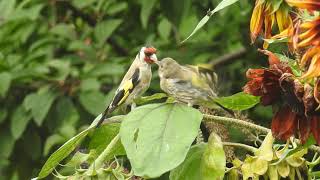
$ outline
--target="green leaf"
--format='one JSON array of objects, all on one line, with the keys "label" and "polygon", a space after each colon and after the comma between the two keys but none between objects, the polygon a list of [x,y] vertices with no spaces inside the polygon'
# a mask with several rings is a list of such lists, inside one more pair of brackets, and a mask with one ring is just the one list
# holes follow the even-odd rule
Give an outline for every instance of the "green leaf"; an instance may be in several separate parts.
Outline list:
[{"label": "green leaf", "polygon": [[56,118],[63,123],[58,126],[66,126],[71,125],[69,126],[73,126],[77,125],[75,124],[80,118],[80,116],[77,109],[71,99],[68,97],[62,96],[64,97],[59,98],[55,107],[56,113],[55,111],[56,116]]},{"label": "green leaf", "polygon": [[73,156],[71,160],[66,164],[66,166],[73,167],[79,167],[81,164],[82,163],[88,160],[88,157],[89,159],[91,155],[92,157],[93,151],[89,151],[91,152],[87,154],[77,151]]},{"label": "green leaf", "polygon": [[40,17],[39,15],[41,10],[44,6],[44,4],[39,4],[37,5],[31,6],[30,8],[16,9],[9,18],[10,21],[24,19],[35,20]]},{"label": "green leaf", "polygon": [[[89,150],[94,149],[98,155],[99,154],[107,147],[107,146],[119,132],[120,126],[120,124],[118,123],[116,124],[111,124],[103,125],[95,131],[93,133],[90,139],[89,146]],[[121,155],[125,155],[125,152],[121,142],[118,142],[115,146],[112,153],[108,154],[108,155],[105,159],[105,161],[107,161],[111,159],[115,156]]]},{"label": "green leaf", "polygon": [[211,133],[208,142],[208,146],[206,147],[202,157],[200,169],[201,169],[201,174],[202,180],[223,179],[225,173],[226,163],[226,159],[221,139],[217,134],[213,133]]},{"label": "green leaf", "polygon": [[307,149],[312,145],[316,144],[316,141],[313,135],[310,135],[306,142],[302,145],[298,145],[296,148],[290,149],[287,148],[282,154],[280,158],[275,162],[270,165],[276,165],[283,161],[284,160],[288,157],[304,149]]},{"label": "green leaf", "polygon": [[156,100],[158,100],[166,97],[168,96],[164,93],[157,93],[155,94],[154,94],[150,96],[146,96],[135,99],[134,102],[139,105],[142,104],[144,104],[151,101]]},{"label": "green leaf", "polygon": [[55,70],[51,70],[50,77],[48,78],[55,80],[61,80],[59,81],[65,80],[68,75],[69,74],[71,70],[69,61],[67,61],[62,59],[60,60],[52,60],[48,62],[48,67],[49,67]]},{"label": "green leaf", "polygon": [[13,114],[11,119],[11,123],[10,127],[11,133],[14,138],[15,139],[19,139],[27,126],[28,122],[31,120],[32,116],[30,112],[27,112],[27,111],[23,105],[19,105],[21,106],[17,107]]},{"label": "green leaf", "polygon": [[272,6],[272,10],[274,10],[270,13],[274,13],[279,10],[280,7],[283,1],[284,0],[271,0],[270,2]]},{"label": "green leaf", "polygon": [[15,3],[16,5],[16,0],[2,0],[0,3],[0,17],[2,18],[6,18],[14,11]]},{"label": "green leaf", "polygon": [[192,180],[199,179],[200,176],[201,178],[200,170],[203,154],[204,153],[207,146],[207,144],[202,143],[191,147],[188,153],[184,162],[170,172],[170,180]]},{"label": "green leaf", "polygon": [[123,74],[124,73],[124,69],[122,65],[114,63],[102,63],[104,64],[99,64],[96,66],[85,75],[86,78],[90,77],[94,77],[105,76],[119,76]]},{"label": "green leaf", "polygon": [[11,82],[11,74],[10,74],[6,72],[2,72],[1,74],[0,72],[0,95],[1,97],[5,97],[10,86]]},{"label": "green leaf", "polygon": [[8,114],[8,113],[7,109],[1,108],[0,109],[0,123],[4,122],[4,121],[6,118]]},{"label": "green leaf", "polygon": [[60,144],[64,142],[65,142],[66,139],[60,135],[58,134],[54,134],[50,136],[46,139],[44,146],[43,155],[46,156],[47,156],[51,148],[55,145]]},{"label": "green leaf", "polygon": [[0,132],[0,145],[1,149],[0,154],[0,158],[3,158],[8,159],[11,154],[13,150],[15,142],[14,138],[11,135],[10,131],[5,129],[1,131]]},{"label": "green leaf", "polygon": [[278,53],[274,53],[280,60],[282,62],[288,63],[294,75],[300,77],[302,74],[302,69],[300,67],[298,62],[297,61],[290,58],[284,55]]},{"label": "green leaf", "polygon": [[98,78],[88,78],[83,80],[82,80],[80,85],[80,89],[83,91],[95,90],[99,90],[100,86],[100,82],[96,79]]},{"label": "green leaf", "polygon": [[120,132],[121,140],[123,144],[135,175],[147,177],[157,177],[166,172],[178,166],[185,158],[190,146],[197,135],[201,120],[202,120],[202,114],[197,110],[182,104],[148,104],[150,105],[141,106],[131,111],[124,119],[121,125]]},{"label": "green leaf", "polygon": [[66,39],[68,39],[72,40],[76,38],[76,34],[74,26],[71,24],[66,24],[62,23],[52,27],[49,32],[53,34],[57,35]]},{"label": "green leaf", "polygon": [[215,98],[214,101],[226,108],[229,109],[234,110],[238,110],[240,111],[248,109],[254,106],[260,102],[260,97],[255,96],[247,94],[243,92],[239,92],[239,93],[227,97]]},{"label": "green leaf", "polygon": [[29,95],[25,97],[23,104],[24,106],[27,110],[31,110],[32,114],[33,117],[37,125],[40,126],[41,125],[49,110],[53,102],[57,96],[58,95],[54,92],[48,87],[43,87],[45,88],[38,89],[40,90],[36,93],[29,94]]},{"label": "green leaf", "polygon": [[213,14],[227,7],[228,6],[229,6],[239,1],[240,0],[222,0],[214,10],[210,12]]},{"label": "green leaf", "polygon": [[140,0],[141,4],[140,18],[141,20],[142,26],[145,30],[147,27],[148,20],[152,12],[152,10],[154,6],[155,5],[157,0]]},{"label": "green leaf", "polygon": [[190,37],[194,35],[197,31],[205,25],[213,14],[235,3],[240,0],[222,0],[214,10],[210,11],[208,11],[207,15],[203,17],[192,32],[186,39],[181,42],[182,43],[186,42]]},{"label": "green leaf", "polygon": [[69,140],[64,144],[49,157],[42,168],[38,175],[39,180],[40,179],[45,177],[50,174],[55,167],[74,150],[87,135],[89,132],[95,125],[101,116],[97,116],[95,120],[90,127],[81,132]]},{"label": "green leaf", "polygon": [[94,30],[94,34],[97,41],[100,46],[107,40],[110,36],[119,26],[122,22],[122,20],[118,19],[113,19],[115,20],[111,20],[103,21],[97,24]]},{"label": "green leaf", "polygon": [[102,112],[106,107],[106,97],[99,91],[87,91],[79,93],[81,94],[79,98],[80,102],[85,109],[90,113],[94,115],[97,115]]},{"label": "green leaf", "polygon": [[158,32],[161,38],[166,39],[164,40],[168,39],[169,35],[170,37],[171,27],[171,23],[165,18],[163,18],[160,22],[158,26]]},{"label": "green leaf", "polygon": [[106,13],[110,15],[113,15],[125,10],[128,8],[128,4],[125,2],[118,2],[114,4],[113,4],[109,7],[108,8]]},{"label": "green leaf", "polygon": [[205,25],[210,18],[209,14],[208,16],[207,14],[206,16],[202,18],[195,28],[187,38],[180,43],[183,43],[185,42],[190,38],[200,29]]}]

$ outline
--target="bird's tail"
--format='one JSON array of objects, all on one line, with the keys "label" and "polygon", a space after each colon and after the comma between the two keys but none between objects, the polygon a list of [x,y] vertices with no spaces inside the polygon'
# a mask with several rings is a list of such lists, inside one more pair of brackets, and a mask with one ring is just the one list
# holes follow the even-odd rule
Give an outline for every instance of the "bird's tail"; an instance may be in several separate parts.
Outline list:
[{"label": "bird's tail", "polygon": [[101,117],[96,126],[96,128],[100,127],[100,126],[107,117],[110,112],[109,107],[109,105],[104,112],[103,112]]}]

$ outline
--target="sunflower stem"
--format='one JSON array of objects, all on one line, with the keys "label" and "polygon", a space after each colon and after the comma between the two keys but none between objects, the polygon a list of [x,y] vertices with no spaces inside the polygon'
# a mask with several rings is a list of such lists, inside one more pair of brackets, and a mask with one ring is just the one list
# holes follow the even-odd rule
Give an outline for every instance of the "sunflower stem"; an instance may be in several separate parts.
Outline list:
[{"label": "sunflower stem", "polygon": [[204,120],[208,121],[221,122],[219,123],[229,124],[234,126],[235,124],[236,126],[238,125],[242,127],[244,127],[258,131],[264,133],[269,133],[270,131],[271,130],[262,126],[257,125],[243,120],[232,118],[219,116],[204,114]]},{"label": "sunflower stem", "polygon": [[[254,124],[240,119],[226,117],[211,115],[207,114],[203,114],[204,120],[207,121],[212,121],[227,124],[231,125],[235,127],[242,127],[252,129],[250,130],[255,130],[262,133],[269,133],[271,130],[265,127]],[[311,145],[310,147],[307,147],[311,150],[315,152],[319,152],[320,154],[320,147],[315,145]],[[298,144],[301,144],[301,141],[297,139],[293,140]]]}]

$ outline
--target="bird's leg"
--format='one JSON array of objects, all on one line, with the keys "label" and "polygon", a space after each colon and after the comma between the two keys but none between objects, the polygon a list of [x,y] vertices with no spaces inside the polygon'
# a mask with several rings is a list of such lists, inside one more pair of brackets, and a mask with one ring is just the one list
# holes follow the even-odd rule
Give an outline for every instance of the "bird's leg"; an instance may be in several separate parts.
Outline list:
[{"label": "bird's leg", "polygon": [[131,111],[136,108],[136,103],[133,102],[131,105]]}]

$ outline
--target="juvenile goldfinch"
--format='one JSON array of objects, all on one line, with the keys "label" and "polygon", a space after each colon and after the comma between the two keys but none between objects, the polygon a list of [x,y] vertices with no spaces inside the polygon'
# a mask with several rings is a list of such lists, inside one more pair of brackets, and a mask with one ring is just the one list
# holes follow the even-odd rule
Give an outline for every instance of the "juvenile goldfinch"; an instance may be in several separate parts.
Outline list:
[{"label": "juvenile goldfinch", "polygon": [[138,54],[136,55],[135,59],[127,72],[123,78],[117,90],[116,91],[112,101],[103,113],[101,118],[98,123],[96,127],[98,127],[108,115],[108,114],[112,113],[115,109],[121,105],[129,105],[134,103],[133,100],[141,96],[149,87],[152,76],[151,68],[151,64],[152,64],[158,61],[156,55],[156,49],[152,47],[142,47]]},{"label": "juvenile goldfinch", "polygon": [[158,71],[160,79],[160,88],[164,91],[169,95],[173,97],[178,101],[186,103],[190,106],[195,105],[202,105],[206,102],[212,101],[213,98],[217,97],[216,90],[216,84],[217,78],[216,74],[211,71],[207,69],[195,66],[183,66],[179,64],[171,58],[165,58],[160,61],[155,62],[159,67]]}]

